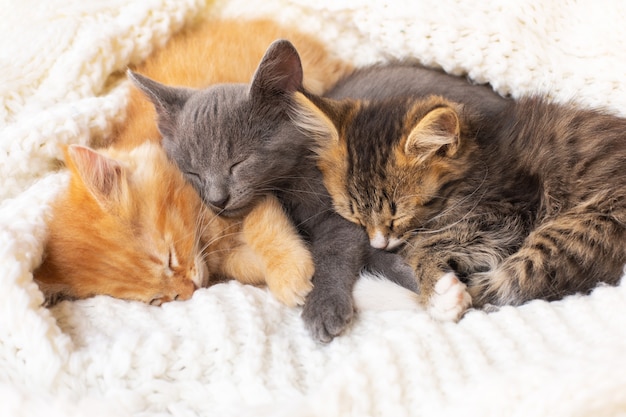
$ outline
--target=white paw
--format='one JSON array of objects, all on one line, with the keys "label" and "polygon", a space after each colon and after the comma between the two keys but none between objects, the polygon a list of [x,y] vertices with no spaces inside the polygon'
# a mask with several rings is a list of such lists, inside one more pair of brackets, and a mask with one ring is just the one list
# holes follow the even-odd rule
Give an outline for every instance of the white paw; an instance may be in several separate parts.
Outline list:
[{"label": "white paw", "polygon": [[441,321],[457,321],[472,304],[471,297],[467,291],[466,286],[458,279],[454,273],[450,272],[441,276],[435,285],[434,294],[432,295],[428,309],[429,314],[434,318]]}]

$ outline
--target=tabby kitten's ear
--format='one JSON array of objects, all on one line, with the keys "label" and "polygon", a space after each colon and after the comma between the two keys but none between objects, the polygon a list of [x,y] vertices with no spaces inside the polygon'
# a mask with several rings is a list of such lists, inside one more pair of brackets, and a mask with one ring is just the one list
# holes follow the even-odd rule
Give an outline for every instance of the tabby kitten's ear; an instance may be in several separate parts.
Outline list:
[{"label": "tabby kitten's ear", "polygon": [[453,157],[456,153],[460,144],[460,124],[457,112],[452,107],[439,107],[429,112],[421,119],[409,134],[404,145],[404,149],[405,153],[418,163],[425,161],[434,155]]},{"label": "tabby kitten's ear", "polygon": [[269,46],[260,63],[253,77],[250,90],[251,98],[264,97],[278,93],[292,93],[302,89],[303,77],[303,73],[301,61],[296,49],[288,40],[276,40]]},{"label": "tabby kitten's ear", "polygon": [[353,100],[335,100],[312,95],[306,96],[298,91],[294,96],[295,103],[290,113],[292,121],[304,132],[316,141],[317,145],[323,148],[336,145],[338,144],[340,137],[339,132],[345,124],[350,123],[353,112],[357,105]]},{"label": "tabby kitten's ear", "polygon": [[159,83],[149,78],[129,70],[127,72],[129,78],[134,84],[138,88],[151,100],[154,105],[158,115],[158,124],[161,135],[173,138],[175,130],[177,116],[191,95],[191,91],[187,89],[168,86]]},{"label": "tabby kitten's ear", "polygon": [[87,147],[76,145],[70,145],[66,150],[66,161],[68,166],[74,173],[79,175],[87,189],[101,206],[103,208],[107,210],[118,205],[127,191],[127,182],[125,168],[117,161],[107,157]]}]

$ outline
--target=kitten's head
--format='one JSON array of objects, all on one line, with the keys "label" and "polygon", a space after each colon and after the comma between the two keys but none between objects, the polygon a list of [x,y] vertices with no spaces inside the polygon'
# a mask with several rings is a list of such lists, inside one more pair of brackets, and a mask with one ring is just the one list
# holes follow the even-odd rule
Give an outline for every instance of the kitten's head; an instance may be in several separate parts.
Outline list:
[{"label": "kitten's head", "polygon": [[280,40],[273,43],[262,58],[250,85],[240,84],[218,84],[202,90],[196,90],[166,86],[135,73],[128,73],[134,82],[153,102],[157,111],[159,128],[163,138],[163,145],[168,155],[177,165],[208,205],[221,214],[229,216],[236,216],[244,214],[253,207],[258,197],[279,186],[300,162],[308,147],[303,134],[291,123],[290,116],[294,92],[302,89],[302,68],[299,56],[292,44],[287,41]]},{"label": "kitten's head", "polygon": [[337,101],[315,97],[299,96],[299,125],[315,137],[318,144],[318,166],[323,173],[325,185],[332,197],[336,211],[347,219],[365,227],[373,247],[390,250],[395,249],[421,228],[427,228],[429,222],[443,210],[456,183],[463,178],[467,164],[470,145],[466,145],[461,136],[460,106],[438,97],[432,97],[423,100],[393,99],[372,102],[349,100]]},{"label": "kitten's head", "polygon": [[102,294],[159,305],[163,302],[188,299],[196,288],[205,285],[208,279],[206,267],[201,255],[199,214],[203,205],[192,187],[186,183],[174,165],[170,163],[159,145],[147,143],[128,152],[104,151],[98,152],[86,147],[71,145],[66,150],[66,160],[71,176],[69,190],[55,203],[42,265],[35,272],[35,278],[47,299],[62,298],[82,298]]}]

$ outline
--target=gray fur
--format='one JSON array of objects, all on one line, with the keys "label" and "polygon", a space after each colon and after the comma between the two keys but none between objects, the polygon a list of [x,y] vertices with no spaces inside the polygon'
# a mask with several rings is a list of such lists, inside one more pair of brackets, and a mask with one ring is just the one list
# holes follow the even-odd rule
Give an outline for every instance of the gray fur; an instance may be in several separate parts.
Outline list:
[{"label": "gray fur", "polygon": [[491,117],[499,113],[510,100],[495,93],[489,85],[472,84],[465,78],[450,75],[438,70],[424,67],[418,64],[407,61],[375,65],[363,68],[349,75],[326,94],[327,97],[337,99],[348,98],[374,100],[382,100],[401,97],[425,97],[431,95],[440,95],[449,100],[464,104],[478,111],[486,117]]},{"label": "gray fur", "polygon": [[312,154],[312,140],[291,122],[292,95],[302,88],[302,72],[299,56],[288,41],[276,41],[268,49],[250,85],[216,85],[204,90],[187,90],[163,86],[136,74],[132,75],[135,82],[153,101],[159,115],[159,126],[167,153],[198,191],[205,203],[224,216],[241,216],[253,207],[258,197],[267,193],[276,193],[296,225],[309,242],[316,269],[313,279],[314,288],[308,296],[302,314],[307,326],[316,340],[327,342],[345,330],[353,316],[352,287],[363,266],[381,272],[391,279],[413,290],[417,290],[417,283],[413,272],[398,255],[370,249],[364,230],[335,213]]}]

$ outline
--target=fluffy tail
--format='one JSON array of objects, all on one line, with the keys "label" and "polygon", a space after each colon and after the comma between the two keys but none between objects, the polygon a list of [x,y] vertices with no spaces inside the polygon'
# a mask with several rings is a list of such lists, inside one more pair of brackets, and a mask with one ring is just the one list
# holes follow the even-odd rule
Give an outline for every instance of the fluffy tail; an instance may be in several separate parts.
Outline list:
[{"label": "fluffy tail", "polygon": [[377,311],[394,310],[417,309],[423,309],[419,303],[417,294],[388,280],[383,276],[363,271],[354,286],[353,293],[356,309],[360,311],[370,310]]}]

